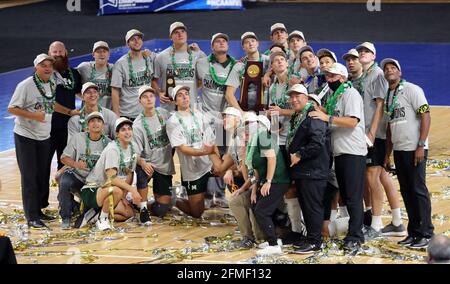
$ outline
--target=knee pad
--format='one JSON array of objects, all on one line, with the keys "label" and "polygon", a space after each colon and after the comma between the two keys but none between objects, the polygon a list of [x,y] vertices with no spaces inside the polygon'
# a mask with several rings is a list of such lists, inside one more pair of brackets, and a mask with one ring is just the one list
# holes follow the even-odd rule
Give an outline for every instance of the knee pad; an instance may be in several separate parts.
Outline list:
[{"label": "knee pad", "polygon": [[162,204],[155,200],[155,201],[151,206],[151,212],[155,215],[159,217],[163,217],[171,207],[171,205],[169,204]]}]

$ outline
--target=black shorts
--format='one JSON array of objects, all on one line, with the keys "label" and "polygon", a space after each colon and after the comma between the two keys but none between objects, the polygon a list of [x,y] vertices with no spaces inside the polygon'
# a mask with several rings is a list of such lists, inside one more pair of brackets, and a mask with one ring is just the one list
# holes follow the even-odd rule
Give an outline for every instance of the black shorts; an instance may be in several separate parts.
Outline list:
[{"label": "black shorts", "polygon": [[172,179],[172,175],[164,175],[155,171],[150,179],[145,172],[140,166],[136,166],[136,170],[137,180],[136,185],[138,189],[147,188],[149,180],[153,179],[153,193],[159,195],[171,195]]},{"label": "black shorts", "polygon": [[207,186],[209,178],[213,175],[209,172],[204,175],[198,179],[193,181],[182,181],[182,186],[186,187],[186,191],[188,196],[206,192],[207,190]]},{"label": "black shorts", "polygon": [[379,166],[383,166],[384,161],[386,153],[386,140],[384,139],[376,138],[374,142],[374,146],[370,148],[368,148],[368,152],[366,158],[366,167]]}]

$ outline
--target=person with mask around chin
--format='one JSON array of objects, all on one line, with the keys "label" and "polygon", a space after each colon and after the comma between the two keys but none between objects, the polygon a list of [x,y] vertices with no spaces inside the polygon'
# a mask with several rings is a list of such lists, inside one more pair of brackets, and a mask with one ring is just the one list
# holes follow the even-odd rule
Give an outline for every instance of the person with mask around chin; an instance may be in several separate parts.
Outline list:
[{"label": "person with mask around chin", "polygon": [[341,63],[335,63],[324,73],[329,86],[333,93],[327,101],[325,105],[325,112],[318,110],[308,113],[312,118],[319,119],[328,122],[331,132],[331,137],[333,154],[335,161],[335,169],[340,193],[346,205],[350,216],[348,232],[344,240],[344,250],[348,252],[353,252],[358,250],[364,241],[364,236],[362,231],[363,223],[363,199],[365,172],[365,158],[367,151],[364,128],[364,108],[362,98],[358,92],[347,79],[348,75],[347,69]]}]

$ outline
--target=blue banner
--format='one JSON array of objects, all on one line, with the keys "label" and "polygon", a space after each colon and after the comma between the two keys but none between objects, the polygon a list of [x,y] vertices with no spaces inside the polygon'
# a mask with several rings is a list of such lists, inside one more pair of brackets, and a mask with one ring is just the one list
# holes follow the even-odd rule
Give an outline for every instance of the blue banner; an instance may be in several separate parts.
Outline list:
[{"label": "blue banner", "polygon": [[242,0],[99,0],[99,15],[114,14],[126,13],[149,12],[172,11],[183,10],[202,10],[225,9],[243,9]]}]

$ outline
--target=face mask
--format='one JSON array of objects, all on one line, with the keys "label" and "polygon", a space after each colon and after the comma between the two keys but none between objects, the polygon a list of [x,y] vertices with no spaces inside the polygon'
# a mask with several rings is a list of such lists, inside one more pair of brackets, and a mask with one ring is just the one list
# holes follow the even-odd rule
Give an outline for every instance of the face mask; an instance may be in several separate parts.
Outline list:
[{"label": "face mask", "polygon": [[331,90],[336,91],[339,87],[341,84],[340,80],[337,80],[333,82],[328,82],[328,86],[329,86]]}]

